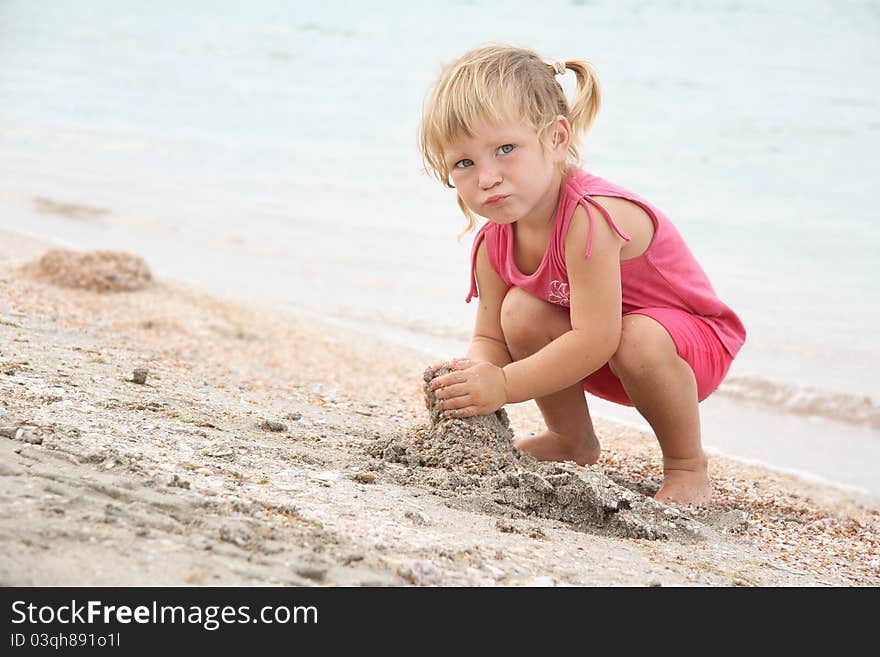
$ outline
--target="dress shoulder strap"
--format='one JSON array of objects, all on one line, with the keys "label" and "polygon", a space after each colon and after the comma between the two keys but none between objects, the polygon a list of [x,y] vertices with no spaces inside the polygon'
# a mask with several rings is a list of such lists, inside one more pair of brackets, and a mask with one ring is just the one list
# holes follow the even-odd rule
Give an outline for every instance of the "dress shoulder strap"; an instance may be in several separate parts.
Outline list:
[{"label": "dress shoulder strap", "polygon": [[597,201],[589,195],[586,194],[579,199],[578,203],[584,207],[587,213],[589,224],[589,234],[587,247],[584,258],[588,258],[591,254],[593,238],[594,219],[590,205],[594,206],[608,222],[614,231],[623,239],[629,243],[631,237],[620,229],[613,220],[609,212]]}]

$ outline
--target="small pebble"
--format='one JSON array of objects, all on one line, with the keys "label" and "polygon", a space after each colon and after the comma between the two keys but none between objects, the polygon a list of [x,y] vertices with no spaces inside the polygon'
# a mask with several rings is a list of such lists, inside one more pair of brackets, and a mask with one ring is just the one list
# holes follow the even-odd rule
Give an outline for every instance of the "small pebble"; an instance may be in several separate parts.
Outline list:
[{"label": "small pebble", "polygon": [[190,482],[186,480],[182,479],[176,474],[174,474],[172,480],[168,484],[168,486],[181,488],[188,489],[190,488]]},{"label": "small pebble", "polygon": [[538,540],[542,540],[546,539],[546,535],[540,527],[536,526],[531,526],[525,534],[529,537]]},{"label": "small pebble", "polygon": [[137,384],[144,385],[146,382],[148,374],[148,370],[144,368],[137,368],[133,370],[132,377],[132,382]]},{"label": "small pebble", "polygon": [[31,431],[21,428],[16,431],[15,438],[29,444],[34,444],[38,445],[42,444],[43,440],[42,436],[34,435]]},{"label": "small pebble", "polygon": [[312,565],[303,565],[295,568],[296,575],[318,582],[322,582],[326,578],[327,572],[326,568],[316,565]]},{"label": "small pebble", "polygon": [[301,419],[302,418],[302,414],[298,412],[290,412],[292,413],[288,413],[283,417],[286,419],[293,421],[297,421]]},{"label": "small pebble", "polygon": [[436,568],[430,560],[417,560],[412,562],[411,567],[411,572],[419,578],[432,574],[436,572]]},{"label": "small pebble", "polygon": [[260,428],[267,431],[278,432],[282,432],[287,431],[287,425],[283,423],[275,421],[266,420],[260,424]]},{"label": "small pebble", "polygon": [[343,556],[340,561],[345,565],[349,565],[350,563],[363,561],[365,557],[364,553],[357,552],[353,552]]},{"label": "small pebble", "polygon": [[516,527],[513,523],[503,518],[499,518],[496,522],[495,528],[499,531],[505,533],[513,533],[517,531]]},{"label": "small pebble", "polygon": [[418,525],[430,525],[431,523],[430,519],[425,514],[420,511],[411,510],[407,510],[404,515],[413,522]]}]

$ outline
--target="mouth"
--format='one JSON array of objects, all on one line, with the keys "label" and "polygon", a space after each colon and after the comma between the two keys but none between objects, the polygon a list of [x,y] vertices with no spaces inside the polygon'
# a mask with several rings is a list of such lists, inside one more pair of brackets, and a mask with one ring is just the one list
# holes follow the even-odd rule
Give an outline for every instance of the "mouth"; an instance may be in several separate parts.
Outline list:
[{"label": "mouth", "polygon": [[490,197],[484,201],[485,205],[494,205],[502,202],[508,198],[508,195],[495,195]]}]

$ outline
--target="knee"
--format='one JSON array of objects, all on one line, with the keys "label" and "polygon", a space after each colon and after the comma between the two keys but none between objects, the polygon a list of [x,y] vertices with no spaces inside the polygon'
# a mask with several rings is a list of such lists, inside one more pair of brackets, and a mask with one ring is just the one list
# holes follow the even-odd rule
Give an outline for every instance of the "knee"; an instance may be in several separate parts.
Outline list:
[{"label": "knee", "polygon": [[617,350],[608,363],[611,370],[620,379],[643,376],[648,373],[670,366],[678,357],[677,350],[671,337],[661,325],[649,317],[638,315],[625,317],[621,329],[621,339]]},{"label": "knee", "polygon": [[543,301],[516,287],[510,287],[503,301],[500,316],[502,329],[509,350],[514,359],[521,359],[536,352],[570,327],[570,318],[565,310]]}]

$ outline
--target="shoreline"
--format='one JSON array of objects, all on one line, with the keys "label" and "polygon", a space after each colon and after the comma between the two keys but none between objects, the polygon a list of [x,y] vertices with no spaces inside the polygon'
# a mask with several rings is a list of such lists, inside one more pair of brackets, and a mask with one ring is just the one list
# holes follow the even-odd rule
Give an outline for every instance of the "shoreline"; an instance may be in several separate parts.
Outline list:
[{"label": "shoreline", "polygon": [[[22,276],[18,266],[39,256],[47,245],[23,236],[0,232],[1,424],[26,423],[35,442],[0,437],[0,497],[4,501],[0,527],[8,560],[0,569],[0,581],[7,585],[126,584],[474,585],[880,585],[880,509],[875,501],[719,456],[712,459],[717,540],[697,544],[613,538],[522,513],[498,514],[468,506],[459,495],[399,481],[407,467],[370,459],[364,451],[372,442],[426,421],[420,386],[425,354],[356,332],[265,308],[224,301],[188,285],[160,280],[140,292],[103,294],[54,287]],[[596,424],[604,447],[600,466],[619,483],[648,494],[662,471],[654,437],[604,420]],[[538,431],[541,420],[532,403],[508,408],[516,432]],[[136,366],[150,370],[146,386],[129,381]],[[266,420],[284,423],[287,430],[274,432],[259,427]]]}]

